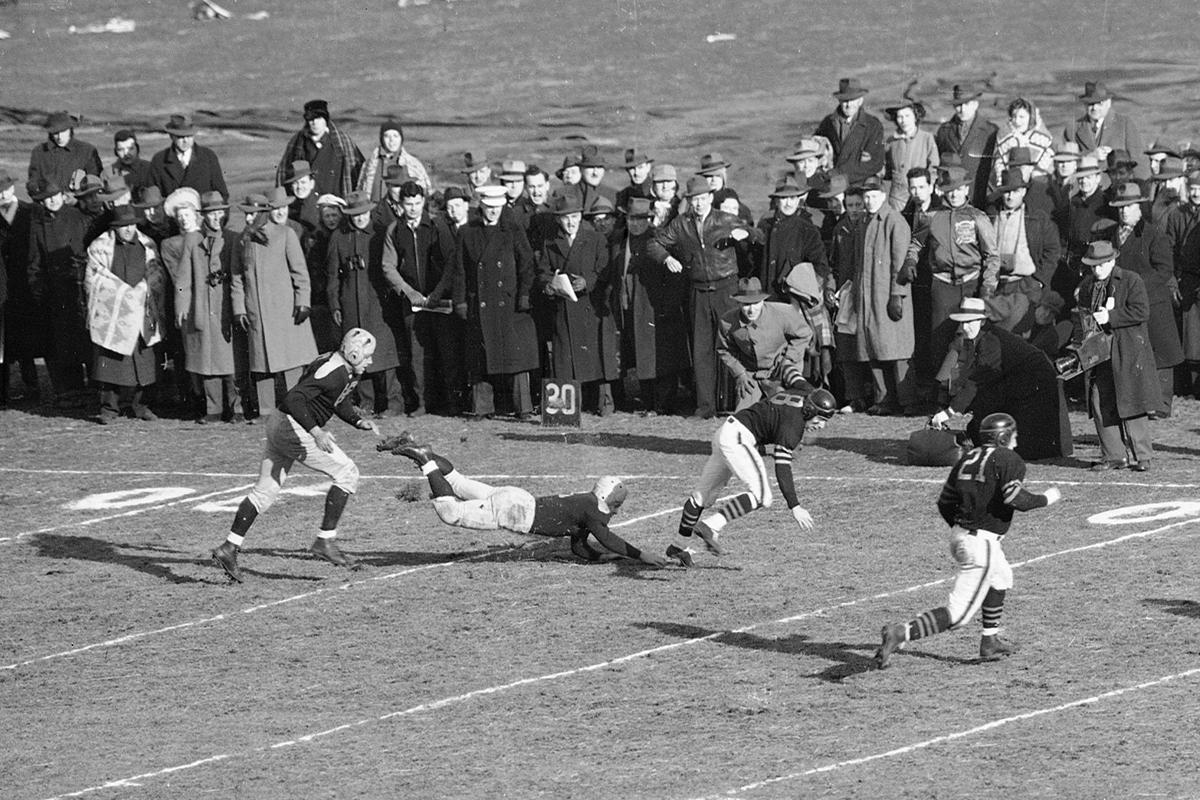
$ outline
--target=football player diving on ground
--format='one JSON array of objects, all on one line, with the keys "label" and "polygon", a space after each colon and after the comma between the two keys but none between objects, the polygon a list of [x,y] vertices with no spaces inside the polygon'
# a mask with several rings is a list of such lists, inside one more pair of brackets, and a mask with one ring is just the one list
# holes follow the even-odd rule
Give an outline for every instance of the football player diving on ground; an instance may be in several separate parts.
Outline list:
[{"label": "football player diving on ground", "polygon": [[[607,560],[611,555],[627,557],[657,567],[665,566],[666,558],[636,548],[611,531],[608,523],[629,494],[619,479],[611,476],[601,477],[590,492],[535,497],[526,490],[513,486],[494,487],[461,474],[447,459],[433,452],[430,445],[415,444],[409,434],[403,433],[378,443],[377,449],[410,458],[427,478],[433,494],[434,509],[440,519],[450,526],[479,530],[506,530],[519,533],[555,537],[569,536],[572,552],[586,561]],[[592,536],[603,548],[599,551],[588,542]]]}]

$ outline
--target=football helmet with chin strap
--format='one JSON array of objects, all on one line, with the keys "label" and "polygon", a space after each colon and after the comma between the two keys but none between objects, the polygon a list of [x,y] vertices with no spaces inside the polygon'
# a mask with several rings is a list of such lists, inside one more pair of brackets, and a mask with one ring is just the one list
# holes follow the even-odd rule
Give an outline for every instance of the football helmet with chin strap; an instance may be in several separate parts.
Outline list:
[{"label": "football helmet with chin strap", "polygon": [[362,367],[364,363],[368,363],[375,351],[376,345],[376,338],[366,330],[359,328],[353,328],[344,335],[339,350],[340,355],[350,366],[356,369]]}]

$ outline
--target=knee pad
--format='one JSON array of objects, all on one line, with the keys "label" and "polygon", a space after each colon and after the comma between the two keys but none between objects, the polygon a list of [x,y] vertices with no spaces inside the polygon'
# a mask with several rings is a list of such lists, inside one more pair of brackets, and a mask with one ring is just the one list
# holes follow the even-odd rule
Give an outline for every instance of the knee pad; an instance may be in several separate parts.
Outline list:
[{"label": "knee pad", "polygon": [[333,476],[333,484],[350,494],[355,493],[360,479],[360,473],[356,465],[349,460],[346,465],[337,471]]}]

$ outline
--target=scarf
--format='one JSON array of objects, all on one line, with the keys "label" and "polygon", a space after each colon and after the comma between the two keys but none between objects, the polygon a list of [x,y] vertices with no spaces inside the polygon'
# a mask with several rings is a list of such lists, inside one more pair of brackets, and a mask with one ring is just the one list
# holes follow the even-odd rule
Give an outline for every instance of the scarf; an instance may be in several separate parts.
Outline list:
[{"label": "scarf", "polygon": [[[375,147],[365,165],[357,185],[357,190],[370,192],[373,199],[378,199],[375,190],[376,180],[382,181],[381,167],[391,163],[399,164],[405,168],[410,178],[423,187],[427,195],[432,192],[432,185],[427,172],[422,163],[406,151],[403,145],[396,155],[385,154],[380,146]],[[378,196],[382,196],[383,192],[379,191]]]},{"label": "scarf", "polygon": [[[340,193],[343,198],[354,189],[353,176],[358,164],[355,157],[357,150],[351,138],[330,122],[328,131],[325,135],[325,139],[339,157],[342,163]],[[291,138],[286,148],[277,173],[277,186],[287,172],[293,161],[304,160],[303,142],[308,136],[307,127],[303,127]]]}]

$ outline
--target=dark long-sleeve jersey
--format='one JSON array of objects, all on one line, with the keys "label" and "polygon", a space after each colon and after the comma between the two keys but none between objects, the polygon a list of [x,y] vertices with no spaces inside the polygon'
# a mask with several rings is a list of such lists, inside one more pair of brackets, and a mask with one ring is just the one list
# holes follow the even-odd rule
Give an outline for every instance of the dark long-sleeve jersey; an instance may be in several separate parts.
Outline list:
[{"label": "dark long-sleeve jersey", "polygon": [[773,443],[776,480],[789,508],[793,508],[798,505],[792,470],[793,452],[801,446],[807,423],[803,410],[805,395],[789,391],[781,391],[734,414],[735,418],[753,434],[760,448]]},{"label": "dark long-sleeve jersey", "polygon": [[1023,486],[1026,468],[1024,461],[1013,450],[993,445],[986,445],[969,450],[952,469],[938,498],[938,509],[948,525],[961,527],[968,530],[984,530],[1003,536],[1010,526],[1014,510],[1027,511],[1048,505],[1045,495],[1029,493]]},{"label": "dark long-sleeve jersey", "polygon": [[600,555],[587,545],[587,535],[593,536],[609,551],[635,559],[640,558],[640,550],[626,542],[611,531],[608,524],[614,513],[600,510],[598,499],[592,492],[545,496],[535,498],[535,511],[530,530],[531,534],[556,537],[571,536],[573,550],[576,554],[593,561]]},{"label": "dark long-sleeve jersey", "polygon": [[299,381],[285,396],[278,408],[290,415],[307,431],[311,432],[314,427],[325,425],[334,414],[353,426],[358,427],[362,420],[352,405],[351,396],[359,380],[341,358],[333,359],[334,354],[330,353],[319,357],[306,367]]}]

